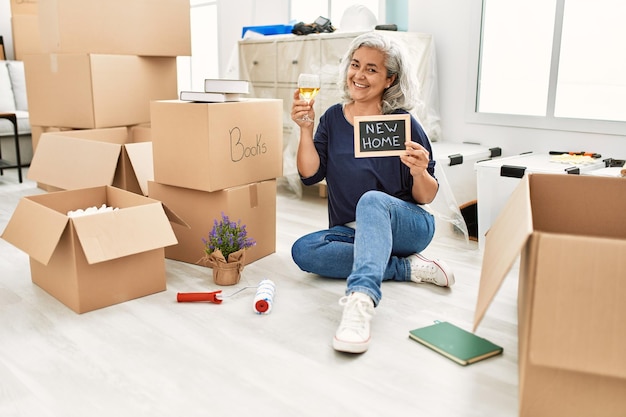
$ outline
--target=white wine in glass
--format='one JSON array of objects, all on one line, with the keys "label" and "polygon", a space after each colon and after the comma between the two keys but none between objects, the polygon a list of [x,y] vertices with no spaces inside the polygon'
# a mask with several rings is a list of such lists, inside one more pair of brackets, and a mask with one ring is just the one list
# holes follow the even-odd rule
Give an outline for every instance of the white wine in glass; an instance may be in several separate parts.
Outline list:
[{"label": "white wine in glass", "polygon": [[[317,95],[320,89],[321,84],[320,77],[316,74],[308,74],[304,73],[299,75],[298,81],[298,85],[300,96],[300,98],[308,103]],[[303,118],[302,120],[307,121],[312,121],[307,114]]]}]

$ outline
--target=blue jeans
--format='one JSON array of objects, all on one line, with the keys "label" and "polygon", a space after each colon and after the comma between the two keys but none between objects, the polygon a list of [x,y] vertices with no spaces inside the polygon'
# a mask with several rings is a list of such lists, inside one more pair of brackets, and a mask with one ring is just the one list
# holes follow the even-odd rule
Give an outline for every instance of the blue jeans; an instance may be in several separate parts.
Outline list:
[{"label": "blue jeans", "polygon": [[327,277],[347,279],[346,295],[356,291],[368,294],[377,306],[382,296],[381,285],[383,280],[410,281],[411,268],[407,256],[423,251],[433,238],[435,227],[434,217],[421,207],[413,203],[406,202],[379,191],[369,191],[360,198],[356,211],[356,229],[341,225],[306,235],[297,240],[292,247],[292,259],[304,271]]}]

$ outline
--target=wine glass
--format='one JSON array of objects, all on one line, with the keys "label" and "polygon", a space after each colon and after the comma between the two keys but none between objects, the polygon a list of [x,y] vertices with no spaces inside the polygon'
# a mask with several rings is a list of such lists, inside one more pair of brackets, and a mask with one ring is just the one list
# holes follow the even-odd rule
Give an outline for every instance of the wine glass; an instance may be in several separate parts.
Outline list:
[{"label": "wine glass", "polygon": [[[311,74],[303,73],[299,75],[298,81],[298,85],[300,96],[300,98],[308,103],[317,95],[320,89],[321,84],[320,77],[316,74]],[[312,121],[307,114],[301,119],[304,121]]]}]

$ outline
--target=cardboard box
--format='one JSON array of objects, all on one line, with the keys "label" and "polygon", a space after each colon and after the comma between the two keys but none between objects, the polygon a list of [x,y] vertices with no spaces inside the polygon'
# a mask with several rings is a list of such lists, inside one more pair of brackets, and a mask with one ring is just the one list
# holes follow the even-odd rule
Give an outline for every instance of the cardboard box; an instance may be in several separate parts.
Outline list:
[{"label": "cardboard box", "polygon": [[202,238],[207,238],[214,225],[214,220],[220,220],[223,211],[233,221],[241,220],[241,223],[246,225],[247,235],[257,241],[256,245],[246,250],[245,265],[275,252],[276,248],[276,179],[260,182],[213,192],[209,192],[149,182],[149,196],[162,202],[184,220],[186,225],[172,225],[179,244],[165,248],[165,254],[167,258],[204,266],[200,261],[204,254],[204,246]]},{"label": "cardboard box", "polygon": [[239,102],[217,103],[199,103],[174,100],[166,101],[155,101],[151,103],[151,130],[153,145],[155,182],[206,191],[214,191],[280,177],[282,173],[283,130],[282,125],[282,100],[272,99],[251,99]]},{"label": "cardboard box", "polygon": [[509,270],[520,254],[518,306],[519,358],[519,408],[521,417],[549,416],[554,417],[620,416],[626,409],[626,333],[623,328],[626,311],[626,224],[623,217],[626,212],[626,181],[621,178],[571,175],[529,174],[521,180],[487,235],[474,323],[475,331]]},{"label": "cardboard box", "polygon": [[[36,126],[31,126],[31,138],[33,153],[35,153],[40,138],[43,133],[54,132],[60,132],[64,131],[73,130],[72,128],[50,127]],[[52,186],[41,182],[37,182],[37,187],[45,191],[49,192],[58,191],[62,191],[62,189],[57,187]]]},{"label": "cardboard box", "polygon": [[[32,281],[78,314],[166,290],[164,246],[176,244],[176,238],[161,202],[108,186],[76,190],[58,192],[25,197],[20,200],[2,235],[5,240],[29,254]],[[120,210],[77,217],[68,217],[68,211],[94,206],[99,207],[103,204]],[[171,216],[174,221],[181,220]]]},{"label": "cardboard box", "polygon": [[75,129],[69,128],[58,127],[50,126],[41,126],[31,125],[31,132],[33,152],[36,152],[37,146],[39,142],[40,138],[43,133],[70,131]]},{"label": "cardboard box", "polygon": [[41,43],[39,33],[39,26],[37,14],[13,14],[11,20],[15,60],[24,60],[24,57],[29,54],[33,54],[42,53]]},{"label": "cardboard box", "polygon": [[40,0],[38,10],[42,46],[47,53],[85,53],[153,56],[191,56],[190,6],[189,0],[108,0],[104,2],[100,0]]},{"label": "cardboard box", "polygon": [[477,200],[478,234],[479,248],[483,250],[485,241],[484,237],[507,200],[524,175],[530,173],[546,173],[564,175],[583,175],[606,166],[603,160],[599,159],[582,163],[565,163],[552,160],[552,156],[548,154],[527,153],[519,155],[497,158],[490,160],[478,161],[475,165],[477,181]]},{"label": "cardboard box", "polygon": [[[151,141],[151,131],[149,123],[145,123],[141,124],[128,126],[128,139],[120,143],[133,142],[131,143],[147,142]],[[31,127],[32,144],[33,150],[35,152],[40,138],[43,133],[48,133],[55,132],[53,133],[73,131],[78,130],[87,131],[90,129],[77,129],[65,127],[53,126],[32,126]]]},{"label": "cardboard box", "polygon": [[150,123],[145,123],[143,124],[135,125],[130,127],[129,133],[133,143],[144,142],[152,142],[151,133],[151,127]]},{"label": "cardboard box", "polygon": [[122,55],[71,54],[34,54],[25,56],[24,60],[30,121],[32,125],[87,129],[126,126],[150,122],[150,101],[155,100],[169,99],[177,97],[177,69],[176,58],[164,57],[145,57]]},{"label": "cardboard box", "polygon": [[56,190],[67,190],[106,185],[110,185],[139,194],[147,195],[147,182],[153,179],[152,143],[148,142],[132,143],[131,128],[121,127],[117,128],[77,130],[43,133],[40,138],[28,172],[28,178]]},{"label": "cardboard box", "polygon": [[37,15],[38,11],[38,0],[11,0],[10,3],[12,16],[19,15]]}]

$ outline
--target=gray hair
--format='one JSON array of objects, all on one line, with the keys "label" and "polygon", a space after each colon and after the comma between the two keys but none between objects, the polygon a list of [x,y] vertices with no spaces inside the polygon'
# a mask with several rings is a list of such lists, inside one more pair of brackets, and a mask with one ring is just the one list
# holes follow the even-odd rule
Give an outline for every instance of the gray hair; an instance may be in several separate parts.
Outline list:
[{"label": "gray hair", "polygon": [[395,74],[396,78],[391,86],[384,91],[382,99],[382,114],[388,114],[398,109],[410,110],[414,108],[417,103],[418,89],[415,72],[410,64],[408,53],[402,44],[390,36],[386,36],[378,32],[373,31],[362,34],[353,40],[340,65],[340,71],[339,88],[343,91],[342,99],[345,104],[352,101],[349,92],[347,81],[347,75],[354,52],[361,47],[368,47],[376,49],[382,52],[385,58],[385,65],[388,77]]}]

